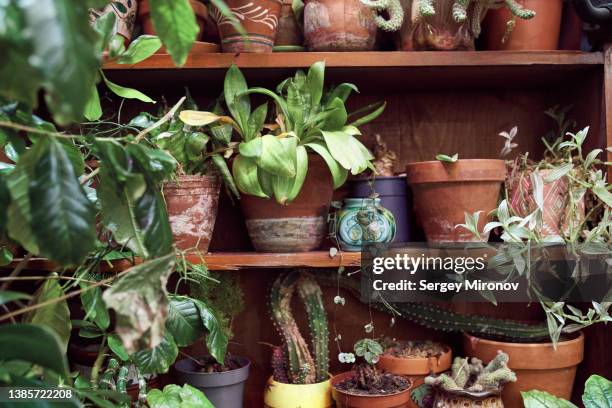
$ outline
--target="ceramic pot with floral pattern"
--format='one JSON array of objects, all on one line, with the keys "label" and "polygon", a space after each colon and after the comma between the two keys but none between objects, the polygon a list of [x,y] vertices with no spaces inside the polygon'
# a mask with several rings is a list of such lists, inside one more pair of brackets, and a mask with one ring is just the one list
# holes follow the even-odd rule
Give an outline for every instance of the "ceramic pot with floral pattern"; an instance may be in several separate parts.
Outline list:
[{"label": "ceramic pot with floral pattern", "polygon": [[137,0],[114,0],[104,7],[100,9],[92,9],[90,12],[90,21],[93,25],[97,19],[108,13],[114,13],[116,17],[115,26],[113,32],[120,35],[126,39],[126,44],[131,41],[137,14]]},{"label": "ceramic pot with floral pattern", "polygon": [[380,205],[380,198],[345,198],[344,205],[336,214],[336,234],[339,239],[340,247],[346,251],[361,251],[362,244],[371,243],[385,243],[392,242],[396,233],[396,223],[393,214],[388,210]]}]

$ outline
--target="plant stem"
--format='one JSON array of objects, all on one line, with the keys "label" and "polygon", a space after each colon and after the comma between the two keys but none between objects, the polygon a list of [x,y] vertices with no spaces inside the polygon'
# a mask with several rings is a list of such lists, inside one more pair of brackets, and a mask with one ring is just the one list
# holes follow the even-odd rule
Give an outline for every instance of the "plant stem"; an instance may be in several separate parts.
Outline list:
[{"label": "plant stem", "polygon": [[[81,282],[95,284],[99,281],[94,281],[71,277],[63,276],[28,276],[26,277],[1,277],[0,282],[24,281],[33,281],[53,279],[60,280],[73,281],[77,281]],[[110,286],[109,284],[104,286]]]},{"label": "plant stem", "polygon": [[60,138],[71,139],[80,139],[85,137],[81,135],[76,135],[53,132],[48,131],[27,126],[12,122],[0,121],[0,127],[4,127],[27,132],[32,133],[41,134]]},{"label": "plant stem", "polygon": [[[32,256],[32,253],[28,252],[23,259],[19,262],[15,268],[8,277],[9,278],[16,278],[22,271],[27,265],[29,261]],[[10,286],[11,280],[6,280],[4,284],[0,287],[0,290],[5,290]],[[6,279],[8,278],[3,278]]]},{"label": "plant stem", "polygon": [[94,177],[99,173],[100,169],[99,167],[98,167],[81,179],[80,184],[83,185],[88,181]]},{"label": "plant stem", "polygon": [[107,338],[107,334],[105,333],[102,338],[102,342],[99,349],[96,359],[92,367],[91,376],[90,382],[94,388],[97,388],[99,373],[106,354],[107,348],[106,344]]},{"label": "plant stem", "polygon": [[140,142],[144,137],[147,134],[160,126],[169,120],[173,118],[176,112],[186,99],[184,95],[173,107],[170,111],[169,111],[161,118],[151,126],[141,131],[135,138],[136,142]]}]

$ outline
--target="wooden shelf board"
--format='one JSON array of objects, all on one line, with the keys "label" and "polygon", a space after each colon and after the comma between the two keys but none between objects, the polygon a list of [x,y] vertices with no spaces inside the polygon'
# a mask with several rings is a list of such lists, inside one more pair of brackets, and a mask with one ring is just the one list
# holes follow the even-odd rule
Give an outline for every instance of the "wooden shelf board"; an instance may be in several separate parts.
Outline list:
[{"label": "wooden shelf board", "polygon": [[[361,254],[357,252],[344,252],[331,258],[328,251],[315,251],[300,253],[269,253],[247,252],[231,252],[209,253],[203,257],[209,270],[238,270],[246,268],[295,268],[299,267],[310,268],[335,268],[340,266],[351,267],[359,267],[361,262]],[[47,259],[39,258],[32,258],[25,269],[34,270],[53,270],[58,267]],[[119,272],[130,267],[132,263],[128,260],[112,261],[112,266],[103,266],[103,272]],[[191,255],[186,258],[194,264],[201,263],[200,256]],[[16,266],[20,259],[15,259],[10,267]],[[141,263],[137,258],[136,263]]]}]

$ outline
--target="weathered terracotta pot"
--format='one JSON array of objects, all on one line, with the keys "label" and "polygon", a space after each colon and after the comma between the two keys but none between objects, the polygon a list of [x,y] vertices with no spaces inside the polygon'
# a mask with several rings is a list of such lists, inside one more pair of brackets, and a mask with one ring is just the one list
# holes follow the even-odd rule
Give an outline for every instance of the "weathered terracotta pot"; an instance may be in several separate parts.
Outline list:
[{"label": "weathered terracotta pot", "polygon": [[241,34],[232,26],[231,22],[218,11],[219,10],[211,6],[211,13],[217,24],[223,52],[228,53],[264,53],[271,52],[274,45],[282,2],[282,0],[226,0],[225,2],[235,16],[239,21],[246,32],[245,34]]},{"label": "weathered terracotta pot", "polygon": [[437,389],[433,407],[456,408],[504,408],[504,403],[498,393],[484,392],[477,393],[475,392],[459,391],[449,392]]},{"label": "weathered terracotta pot", "polygon": [[273,199],[264,199],[243,194],[240,200],[251,242],[257,251],[282,253],[293,252],[307,252],[319,248],[327,233],[327,217],[333,193],[333,183],[329,169],[323,159],[316,155],[309,155],[309,164],[307,175],[301,191],[293,202],[286,206],[279,204]]},{"label": "weathered terracotta pot", "polygon": [[[578,214],[569,214],[567,208],[569,184],[566,176],[549,183],[544,183],[543,187],[544,207],[542,214],[542,226],[538,231],[542,236],[559,235],[563,231],[567,231],[572,223],[576,226],[580,224],[585,215],[585,210],[584,195],[579,198],[577,202]],[[534,211],[537,207],[534,197],[531,178],[531,172],[524,172],[515,176],[509,178],[507,185],[509,200],[509,204],[514,213],[520,217],[525,217]],[[543,179],[552,171],[550,170],[539,170],[539,175]],[[572,216],[576,217],[573,220],[568,217]]]},{"label": "weathered terracotta pot", "polygon": [[279,17],[279,21],[274,46],[301,46],[304,42],[302,31],[297,22],[292,9],[292,0],[283,0],[283,1]]},{"label": "weathered terracotta pot", "polygon": [[[424,384],[425,377],[432,374],[436,374],[444,372],[450,369],[452,362],[452,350],[446,345],[445,350],[443,354],[437,357],[416,357],[412,358],[402,357],[396,357],[386,353],[381,355],[377,366],[386,372],[405,376],[410,379],[412,385],[411,390],[413,391]],[[411,408],[419,408],[419,405],[411,398],[407,406]]]},{"label": "weathered terracotta pot", "polygon": [[556,50],[558,46],[563,7],[563,0],[518,0],[525,8],[536,11],[536,16],[529,20],[516,18],[516,25],[505,42],[501,42],[506,33],[507,22],[512,19],[511,12],[505,7],[488,11],[487,15],[483,23],[483,34],[485,48],[489,50]]},{"label": "weathered terracotta pot", "polygon": [[[143,33],[149,35],[156,35],[151,18],[149,0],[140,0],[139,5],[138,14],[142,25]],[[204,30],[206,21],[208,17],[208,9],[205,4],[195,0],[189,0],[191,6],[196,16],[196,20],[199,27],[199,32],[195,40],[200,40]]]},{"label": "weathered terracotta pot", "polygon": [[395,394],[385,395],[358,395],[352,394],[336,389],[335,385],[356,374],[353,372],[345,372],[335,376],[331,379],[332,389],[332,396],[336,403],[336,408],[408,408],[410,400],[410,388]]},{"label": "weathered terracotta pot", "polygon": [[126,45],[131,41],[134,29],[138,5],[136,0],[115,0],[101,9],[94,9],[90,10],[90,20],[93,25],[99,17],[108,13],[114,13],[116,17],[113,33],[118,34],[125,38]]},{"label": "weathered terracotta pot", "polygon": [[461,50],[475,50],[475,38],[470,26],[474,13],[474,4],[470,5],[467,12],[468,17],[463,23],[457,23],[453,17],[453,8],[454,0],[440,0],[435,2],[436,13],[432,16],[416,18],[413,12],[416,5],[412,4],[417,0],[401,0],[404,11],[405,18],[399,33],[400,44],[398,48],[405,51],[424,50],[456,51]]},{"label": "weathered terracotta pot", "polygon": [[467,356],[479,358],[486,363],[492,360],[500,349],[509,355],[508,367],[516,373],[517,377],[516,382],[506,384],[502,393],[504,404],[509,407],[519,407],[523,406],[520,392],[535,389],[545,391],[558,397],[570,400],[577,367],[583,359],[584,353],[584,335],[581,333],[572,339],[558,342],[556,351],[551,343],[531,343],[527,344],[492,341],[465,334],[463,343],[465,352]]},{"label": "weathered terracotta pot", "polygon": [[217,177],[207,176],[179,176],[177,182],[164,182],[163,190],[173,235],[177,248],[185,251],[190,250],[196,250],[203,253],[207,253],[214,227],[217,213],[220,189],[220,181]]},{"label": "weathered terracotta pot", "polygon": [[506,174],[504,160],[472,159],[474,160],[459,160],[454,163],[443,163],[439,161],[434,161],[411,163],[407,165],[407,180],[413,191],[416,212],[424,229],[427,241],[435,243],[444,242],[468,242],[477,240],[471,232],[463,228],[454,228],[465,221],[465,213],[471,214],[481,210],[478,227],[479,231],[483,230],[487,220],[487,214],[496,208],[502,184]]},{"label": "weathered terracotta pot", "polygon": [[304,34],[306,45],[310,51],[368,51],[375,49],[377,29],[371,10],[365,6],[358,0],[306,0],[304,11]]}]

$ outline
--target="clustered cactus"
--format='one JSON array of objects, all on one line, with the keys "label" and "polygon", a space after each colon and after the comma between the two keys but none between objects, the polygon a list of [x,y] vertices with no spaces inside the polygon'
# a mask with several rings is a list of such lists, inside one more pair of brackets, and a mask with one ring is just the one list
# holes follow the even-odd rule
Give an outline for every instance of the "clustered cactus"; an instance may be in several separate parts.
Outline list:
[{"label": "clustered cactus", "polygon": [[[374,20],[379,28],[385,31],[393,32],[398,30],[402,25],[404,17],[404,12],[400,0],[360,0],[362,4],[369,8],[374,13]],[[385,10],[388,18],[381,15]]]},{"label": "clustered cactus", "polygon": [[483,365],[482,361],[476,358],[471,359],[458,357],[455,358],[451,368],[451,375],[444,373],[438,376],[429,376],[425,378],[425,383],[431,386],[439,387],[447,392],[460,391],[477,392],[498,391],[502,389],[503,385],[508,382],[515,382],[517,378],[514,372],[509,369],[507,365],[509,358],[507,354],[499,351],[497,355],[487,366]]},{"label": "clustered cactus", "polygon": [[[273,321],[283,340],[282,348],[277,348],[273,351],[272,364],[275,381],[296,384],[309,384],[324,381],[328,378],[329,361],[329,352],[328,347],[329,333],[326,313],[323,304],[322,290],[312,277],[295,270],[279,276],[272,286],[270,300],[270,308]],[[307,313],[311,334],[313,355],[301,332],[293,316],[290,303],[296,289]]]},{"label": "clustered cactus", "polygon": [[[472,19],[470,22],[470,27],[475,37],[479,37],[481,30],[481,22],[488,9],[495,9],[503,7],[507,7],[513,15],[513,19],[508,22],[508,31],[511,31],[515,23],[515,18],[528,19],[535,17],[536,12],[525,8],[515,0],[454,0],[452,8],[454,20],[458,23],[464,23],[468,18],[468,8],[474,2],[474,10]],[[435,0],[414,0],[416,3],[416,15],[412,18],[416,20],[422,17],[432,16],[436,14],[435,5]],[[443,1],[451,1],[449,0],[440,0]]]},{"label": "clustered cactus", "polygon": [[[105,390],[111,390],[116,391],[121,394],[127,394],[127,387],[129,371],[128,365],[120,365],[116,358],[110,358],[108,362],[106,370],[103,372],[97,385],[98,389]],[[136,375],[138,379],[139,391],[135,407],[142,407],[146,406],[146,401],[147,387],[145,378],[136,370]],[[130,404],[128,403],[123,403],[118,406],[122,408],[128,408]]]}]

